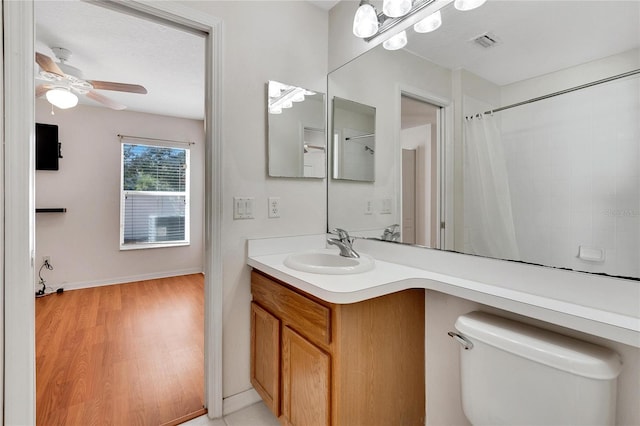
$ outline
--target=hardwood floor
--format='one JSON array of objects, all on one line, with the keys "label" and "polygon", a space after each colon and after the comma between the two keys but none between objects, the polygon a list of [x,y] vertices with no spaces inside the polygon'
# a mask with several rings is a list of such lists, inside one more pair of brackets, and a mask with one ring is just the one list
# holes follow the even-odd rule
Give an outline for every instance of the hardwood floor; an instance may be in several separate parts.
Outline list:
[{"label": "hardwood floor", "polygon": [[201,274],[70,291],[36,299],[36,405],[38,426],[69,425],[161,425],[192,414],[197,415],[204,413],[204,280]]}]

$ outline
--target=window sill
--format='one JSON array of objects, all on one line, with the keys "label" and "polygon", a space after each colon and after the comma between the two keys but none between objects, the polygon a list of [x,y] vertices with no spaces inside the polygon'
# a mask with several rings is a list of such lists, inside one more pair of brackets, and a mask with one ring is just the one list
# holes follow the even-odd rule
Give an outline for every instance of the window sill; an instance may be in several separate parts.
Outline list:
[{"label": "window sill", "polygon": [[143,249],[165,248],[176,247],[182,247],[191,245],[189,241],[178,241],[176,242],[156,243],[140,244],[136,244],[120,245],[120,251],[136,250]]}]

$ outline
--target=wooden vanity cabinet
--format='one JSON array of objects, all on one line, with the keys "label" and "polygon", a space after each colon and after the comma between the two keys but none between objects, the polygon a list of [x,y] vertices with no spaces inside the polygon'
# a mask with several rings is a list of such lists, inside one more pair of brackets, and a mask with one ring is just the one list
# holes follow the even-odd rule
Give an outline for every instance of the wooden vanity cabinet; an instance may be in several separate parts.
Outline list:
[{"label": "wooden vanity cabinet", "polygon": [[411,289],[352,304],[334,304],[323,301],[255,270],[251,274],[252,301],[251,308],[251,383],[283,425],[304,426],[320,425],[324,426],[425,425],[424,289]]}]

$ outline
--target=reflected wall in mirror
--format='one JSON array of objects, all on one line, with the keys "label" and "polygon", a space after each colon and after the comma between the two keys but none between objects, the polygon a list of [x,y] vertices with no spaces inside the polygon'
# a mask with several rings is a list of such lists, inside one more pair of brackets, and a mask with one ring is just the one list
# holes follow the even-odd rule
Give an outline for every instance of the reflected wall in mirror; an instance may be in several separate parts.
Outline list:
[{"label": "reflected wall in mirror", "polygon": [[337,179],[371,182],[375,181],[375,134],[376,112],[375,108],[370,106],[337,97],[334,97],[332,107],[333,114],[332,125],[333,144],[332,151],[332,178]]},{"label": "reflected wall in mirror", "polygon": [[[608,1],[490,1],[477,10],[461,13],[449,5],[441,9],[443,24],[440,30],[427,34],[410,33],[406,49],[386,52],[380,45],[329,74],[328,95],[358,100],[377,108],[376,180],[367,188],[334,180],[328,182],[328,228],[341,227],[358,236],[382,237],[389,225],[400,224],[400,241],[471,254],[631,278],[640,278],[640,127],[640,29],[640,2]],[[411,184],[405,178],[416,159],[408,158],[403,140],[406,97],[438,106],[432,126],[431,169],[419,179],[427,191],[422,198],[431,200],[428,243],[415,239],[416,232],[405,226],[407,210],[418,211],[404,199]],[[498,43],[486,49],[471,41],[488,32]]]},{"label": "reflected wall in mirror", "polygon": [[275,81],[269,81],[267,86],[268,146],[268,172],[271,177],[322,178],[326,177],[326,144],[324,94]]}]

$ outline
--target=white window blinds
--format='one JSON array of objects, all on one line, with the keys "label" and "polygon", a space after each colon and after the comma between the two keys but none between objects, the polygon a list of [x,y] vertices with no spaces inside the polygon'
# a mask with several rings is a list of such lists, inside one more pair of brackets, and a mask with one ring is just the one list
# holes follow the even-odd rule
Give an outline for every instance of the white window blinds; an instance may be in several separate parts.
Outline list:
[{"label": "white window blinds", "polygon": [[121,149],[121,226],[120,249],[163,247],[189,244],[189,149],[163,146],[157,146],[128,143],[124,142]]}]

